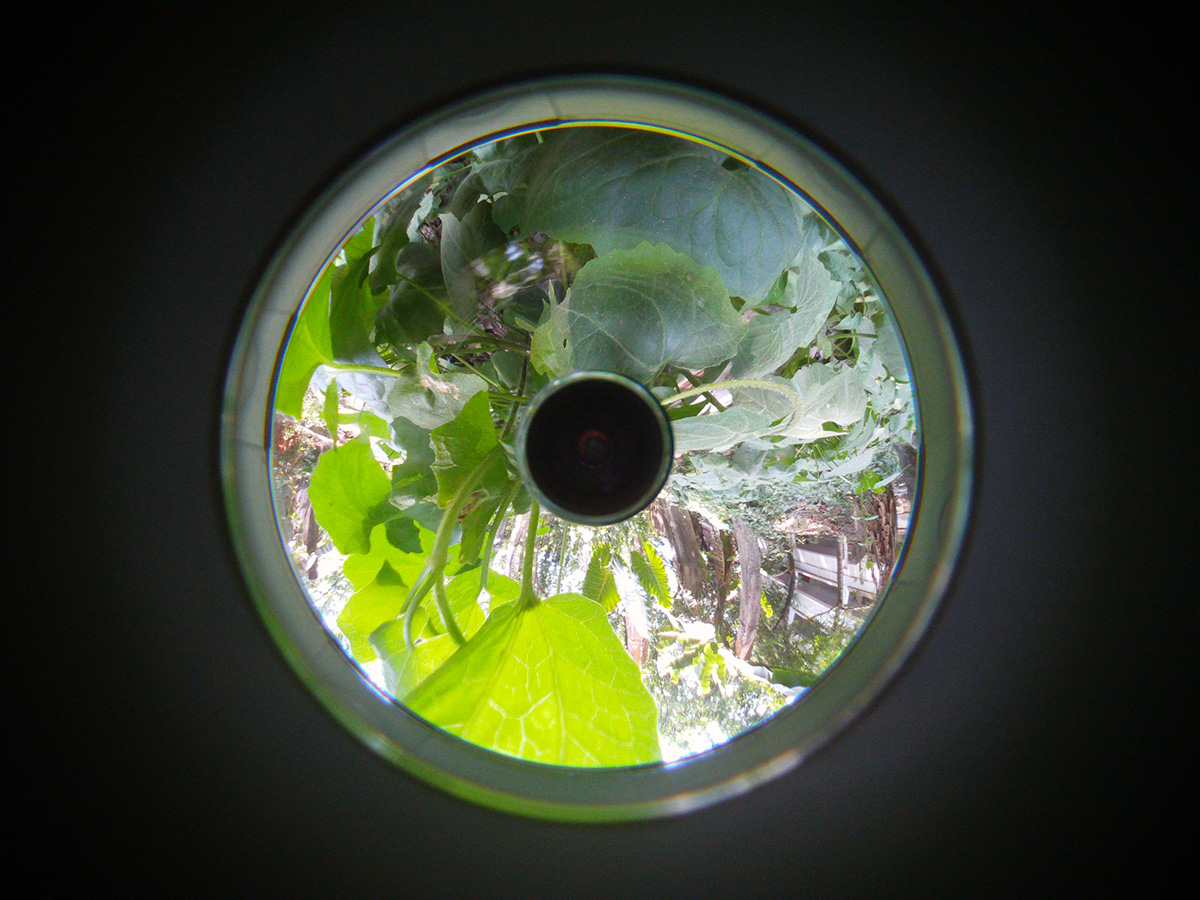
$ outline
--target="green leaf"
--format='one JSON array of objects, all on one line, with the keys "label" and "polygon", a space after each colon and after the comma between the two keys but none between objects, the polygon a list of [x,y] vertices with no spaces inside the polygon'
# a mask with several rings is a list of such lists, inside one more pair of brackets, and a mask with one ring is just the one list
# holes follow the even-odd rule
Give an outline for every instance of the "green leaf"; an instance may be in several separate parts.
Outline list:
[{"label": "green leaf", "polygon": [[[338,627],[350,642],[352,655],[361,662],[369,662],[377,656],[369,637],[381,626],[398,618],[410,588],[421,576],[434,543],[434,534],[423,528],[418,528],[419,552],[410,553],[393,546],[388,538],[385,525],[377,525],[371,532],[369,553],[349,555],[343,565],[343,572],[357,589],[337,618]],[[429,598],[418,612],[413,633],[420,634],[427,624],[429,608],[437,607]],[[456,549],[452,547],[448,554],[448,566],[455,566],[458,561]]]},{"label": "green leaf", "polygon": [[794,421],[803,411],[803,397],[792,382],[779,376],[760,376],[759,380],[776,385],[780,389],[776,390],[761,388],[738,388],[733,391],[734,408],[741,408],[753,413],[765,415],[773,425],[762,434],[774,434]]},{"label": "green leaf", "polygon": [[396,273],[389,297],[376,314],[375,321],[378,338],[398,349],[418,345],[433,335],[442,334],[448,305],[448,295],[442,276],[442,268],[439,247],[422,242],[414,242],[406,245],[398,253],[393,267]]},{"label": "green leaf", "polygon": [[411,585],[385,560],[377,572],[374,579],[352,595],[337,618],[338,627],[349,641],[352,655],[360,662],[369,662],[376,658],[376,653],[369,640],[371,633],[383,623],[396,619],[400,614]]},{"label": "green leaf", "polygon": [[486,392],[480,392],[470,399],[454,420],[433,430],[431,436],[435,453],[433,468],[438,484],[438,503],[445,509],[463,484],[482,463],[488,462],[460,518],[462,533],[460,553],[464,561],[471,562],[477,559],[488,524],[513,478],[504,453],[495,452],[500,447]]},{"label": "green leaf", "polygon": [[[383,523],[372,528],[369,551],[365,554],[355,554],[348,556],[343,565],[343,572],[356,589],[361,589],[372,582],[385,562],[410,585],[416,581],[425,565],[426,558],[432,550],[435,536],[433,532],[423,527],[418,529],[420,552],[410,553],[393,546],[387,536],[387,529]],[[458,563],[456,547],[450,547],[448,554],[448,567],[452,568]]]},{"label": "green leaf", "polygon": [[730,372],[730,378],[756,378],[773,372],[789,360],[797,351],[812,341],[808,336],[808,326],[801,316],[786,312],[779,312],[771,315],[760,314],[751,319],[746,336],[744,337],[732,362]]},{"label": "green leaf", "polygon": [[433,494],[437,489],[437,483],[432,468],[435,456],[431,442],[429,430],[420,428],[403,417],[397,417],[392,420],[390,431],[393,443],[403,448],[405,455],[401,463],[393,467],[391,475],[392,497],[419,501]]},{"label": "green leaf", "polygon": [[578,594],[562,594],[523,608],[515,602],[504,605],[487,620],[478,633],[405,699],[410,709],[432,723],[473,743],[529,760],[572,766],[636,765],[661,760],[655,701],[642,682],[638,667],[623,650],[601,605]]},{"label": "green leaf", "polygon": [[811,249],[807,249],[786,270],[781,292],[777,296],[772,295],[774,304],[789,307],[819,320],[817,328],[825,321],[836,302],[841,286],[829,273]]},{"label": "green leaf", "polygon": [[334,267],[331,285],[329,321],[333,354],[335,361],[355,364],[378,365],[384,364],[375,348],[372,336],[377,311],[384,298],[377,299],[372,293],[366,279],[374,249],[372,242],[375,220],[371,219],[364,224],[362,231],[344,245],[346,265]]},{"label": "green leaf", "polygon": [[[481,571],[476,567],[455,576],[446,583],[446,594],[449,605],[464,636],[468,639],[478,631],[486,617],[483,609],[479,604]],[[518,598],[521,589],[517,581],[499,573],[489,571],[488,584],[489,607],[492,611]],[[439,607],[431,596],[424,603],[432,627],[439,632],[446,632],[446,626]]]},{"label": "green leaf", "polygon": [[534,161],[516,211],[524,232],[539,231],[567,241],[591,244],[601,256],[615,250],[632,248],[644,241],[665,243],[703,265],[713,267],[733,295],[758,300],[801,247],[800,219],[803,205],[784,188],[758,169],[746,167],[731,171],[723,167],[724,154],[703,145],[667,135],[638,130],[605,128],[572,128],[548,133],[543,154]]},{"label": "green leaf", "polygon": [[370,635],[370,643],[374,651],[383,662],[385,688],[396,700],[403,700],[452,656],[458,646],[449,634],[440,634],[420,640],[410,652],[404,640],[402,621],[390,621],[380,627]]},{"label": "green leaf", "polygon": [[434,429],[431,434],[434,451],[433,469],[438,485],[438,503],[445,508],[462,484],[485,458],[500,446],[486,392],[479,392],[472,397],[453,420]]},{"label": "green leaf", "polygon": [[836,302],[839,285],[831,279],[810,249],[805,252],[797,269],[790,268],[784,273],[785,285],[776,302],[793,310],[789,313],[759,314],[751,322],[731,366],[730,378],[752,378],[772,373],[794,355],[797,350],[810,345],[828,318]]},{"label": "green leaf", "polygon": [[571,371],[573,366],[568,309],[566,302],[548,307],[532,336],[531,343],[530,361],[534,369],[549,377],[557,377]]},{"label": "green leaf", "polygon": [[635,550],[630,557],[633,570],[648,595],[657,600],[660,605],[669,610],[671,603],[671,594],[663,562],[649,542],[642,542],[645,555]]},{"label": "green leaf", "polygon": [[825,422],[833,422],[845,428],[861,421],[866,412],[867,396],[855,371],[849,368],[841,369],[829,364],[813,364],[800,369],[792,379],[792,384],[802,396],[802,412],[777,433],[793,438],[812,440],[828,436],[829,432],[823,428]]},{"label": "green leaf", "polygon": [[302,417],[303,400],[314,372],[318,366],[332,362],[333,358],[329,321],[329,299],[333,270],[331,265],[322,275],[307,298],[289,338],[276,389],[275,406],[280,412],[298,419]]},{"label": "green leaf", "polygon": [[734,406],[725,410],[672,422],[676,452],[701,451],[719,452],[730,449],[745,441],[771,432],[773,419],[765,413],[740,406]]},{"label": "green leaf", "polygon": [[584,596],[601,604],[606,612],[611,612],[621,600],[617,591],[612,567],[611,548],[606,544],[599,544],[593,549],[581,590]]},{"label": "green leaf", "polygon": [[890,315],[885,315],[884,321],[880,326],[877,338],[873,347],[876,358],[880,360],[890,376],[897,381],[903,383],[909,383],[910,377],[901,347],[899,336]]},{"label": "green leaf", "polygon": [[323,409],[323,418],[327,429],[334,444],[335,451],[337,444],[339,420],[339,390],[336,378],[332,379],[326,388]]},{"label": "green leaf", "polygon": [[451,212],[443,212],[440,217],[442,225],[440,255],[443,278],[452,308],[464,321],[473,322],[479,307],[476,265],[488,252],[505,243],[505,234],[492,222],[489,203],[477,203],[461,221]]},{"label": "green leaf", "polygon": [[389,409],[394,416],[404,417],[421,428],[432,429],[448,422],[459,414],[469,399],[487,388],[486,381],[471,372],[451,370],[443,373],[436,366],[431,349],[426,343],[416,347],[416,364],[403,371],[388,395],[387,401]]},{"label": "green leaf", "polygon": [[406,511],[401,511],[401,515],[386,522],[385,526],[388,543],[401,550],[411,553],[419,553],[421,548],[418,523],[413,519],[405,515]]},{"label": "green leaf", "polygon": [[376,460],[366,439],[357,439],[333,451],[322,454],[312,475],[309,496],[317,522],[324,528],[339,551],[346,554],[367,553],[370,547],[370,535],[374,526],[396,516],[396,510],[387,503],[391,490],[390,480]]},{"label": "green leaf", "polygon": [[375,236],[376,251],[372,257],[371,270],[368,281],[371,291],[376,294],[397,283],[397,256],[409,243],[408,229],[414,215],[421,204],[425,191],[425,179],[419,179],[387,202],[378,217],[378,225]]},{"label": "green leaf", "polygon": [[645,383],[650,382],[668,365],[697,370],[732,358],[746,330],[716,272],[665,246],[643,243],[634,249],[616,251],[586,263],[577,276],[565,305],[574,368],[614,371]]}]

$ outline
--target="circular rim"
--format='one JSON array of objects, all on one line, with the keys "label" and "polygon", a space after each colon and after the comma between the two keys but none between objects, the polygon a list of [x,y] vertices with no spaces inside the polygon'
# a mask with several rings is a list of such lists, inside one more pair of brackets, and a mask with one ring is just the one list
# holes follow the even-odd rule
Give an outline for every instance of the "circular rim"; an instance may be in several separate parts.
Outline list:
[{"label": "circular rim", "polygon": [[[639,382],[614,372],[581,370],[567,374],[548,383],[529,401],[521,416],[515,443],[517,468],[523,483],[543,508],[566,521],[590,527],[606,526],[625,520],[642,511],[653,502],[664,486],[670,472],[674,449],[674,437],[671,424],[658,399],[651,391]],[[548,399],[563,388],[582,381],[606,381],[618,384],[642,397],[658,422],[664,452],[652,485],[636,500],[623,509],[613,514],[591,516],[566,510],[547,496],[529,472],[525,445],[532,416]]]},{"label": "circular rim", "polygon": [[[222,406],[221,474],[233,543],[255,604],[289,664],[332,714],[372,749],[411,773],[460,797],[505,811],[559,820],[618,821],[683,813],[738,794],[789,770],[833,737],[883,689],[924,633],[946,588],[966,529],[971,491],[974,445],[967,375],[937,288],[914,246],[877,198],[815,141],[746,106],[695,88],[648,79],[619,76],[577,76],[524,82],[487,92],[405,127],[370,152],[329,186],[283,242],[252,295],[232,355]],[[533,763],[484,749],[431,726],[380,691],[341,649],[310,606],[285,551],[269,486],[274,381],[298,311],[297,297],[306,297],[321,270],[379,201],[429,169],[478,143],[537,128],[597,123],[652,127],[713,143],[762,169],[805,197],[861,256],[893,314],[908,359],[919,428],[917,501],[905,546],[884,600],[840,659],[799,700],[758,726],[707,752],[674,762],[625,768],[586,769]]]}]

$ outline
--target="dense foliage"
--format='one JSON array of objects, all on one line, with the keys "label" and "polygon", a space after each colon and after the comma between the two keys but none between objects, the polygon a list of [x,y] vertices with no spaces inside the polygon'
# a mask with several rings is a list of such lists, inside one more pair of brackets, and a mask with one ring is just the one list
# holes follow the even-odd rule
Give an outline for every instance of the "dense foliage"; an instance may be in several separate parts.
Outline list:
[{"label": "dense foliage", "polygon": [[[655,541],[645,515],[608,529],[582,529],[544,517],[517,475],[512,441],[521,407],[550,379],[581,368],[617,371],[652,387],[671,416],[679,458],[664,502],[702,511],[720,530],[768,494],[791,499],[799,486],[841,485],[878,494],[901,472],[887,447],[913,439],[913,412],[899,340],[861,262],[816,213],[759,169],[705,145],[641,129],[571,128],[518,136],[464,153],[392,197],[361,225],[317,279],[295,323],[277,382],[276,410],[312,422],[313,396],[333,446],[321,454],[306,490],[313,517],[336,547],[353,590],[336,623],[356,661],[382,664],[387,690],[427,720],[478,744],[529,759],[568,765],[630,765],[661,759],[660,734],[684,742],[685,718],[719,715],[699,702],[681,719],[687,700],[672,701],[671,724],[659,721],[667,697],[690,685],[691,698],[725,698],[726,735],[769,717],[790,695],[770,688],[771,672],[729,657],[725,601],[739,586],[729,534],[703,549],[707,566],[723,573],[702,591],[683,582],[670,542]],[[823,669],[854,632],[841,625],[809,631],[808,644],[826,642]],[[785,671],[798,643],[785,640],[772,659]],[[642,632],[658,638],[630,656]],[[746,670],[735,690],[729,664]],[[759,528],[771,559],[771,528]],[[508,555],[508,575],[495,563]]]}]

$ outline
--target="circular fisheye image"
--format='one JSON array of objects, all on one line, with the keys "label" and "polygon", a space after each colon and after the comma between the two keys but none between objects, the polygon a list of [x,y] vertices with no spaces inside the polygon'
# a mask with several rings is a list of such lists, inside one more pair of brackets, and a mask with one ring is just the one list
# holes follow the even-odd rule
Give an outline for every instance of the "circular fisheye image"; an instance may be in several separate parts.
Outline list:
[{"label": "circular fisheye image", "polygon": [[[376,690],[431,725],[488,751],[561,767],[623,767],[681,760],[720,746],[800,702],[870,622],[902,556],[917,495],[918,416],[897,324],[875,276],[829,212],[750,158],[688,134],[625,124],[575,123],[533,128],[477,143],[417,173],[363,213],[294,302],[298,314],[282,349],[270,420],[270,489],[281,535],[298,584],[326,631]],[[544,392],[561,378],[574,381],[547,400]]]}]

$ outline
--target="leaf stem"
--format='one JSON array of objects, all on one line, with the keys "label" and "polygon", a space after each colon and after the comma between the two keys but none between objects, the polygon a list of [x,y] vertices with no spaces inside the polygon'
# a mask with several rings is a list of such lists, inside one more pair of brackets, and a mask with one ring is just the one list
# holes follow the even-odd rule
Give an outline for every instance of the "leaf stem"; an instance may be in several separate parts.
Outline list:
[{"label": "leaf stem", "polygon": [[474,490],[487,468],[504,449],[498,446],[487,453],[461,484],[447,506],[435,534],[434,543],[426,563],[423,575],[414,586],[404,604],[404,636],[406,647],[411,650],[415,647],[412,632],[412,623],[419,600],[428,593],[430,587],[435,587],[435,597],[449,633],[458,645],[465,643],[465,639],[458,627],[445,596],[443,578],[450,541],[459,513]]},{"label": "leaf stem", "polygon": [[479,586],[476,596],[476,601],[480,593],[487,590],[487,582],[496,535],[508,509],[521,486],[521,482],[517,478],[503,496],[489,527],[481,557],[481,572]]},{"label": "leaf stem", "polygon": [[[516,421],[518,411],[520,407],[520,403],[515,403],[503,428],[499,440],[502,442],[507,438]],[[526,385],[529,362],[527,357],[523,362],[519,383],[517,390],[518,395],[523,395]],[[522,400],[527,399],[522,396]]]},{"label": "leaf stem", "polygon": [[794,387],[760,379],[733,379],[692,388],[669,396],[660,401],[663,406],[671,405],[691,397],[703,395],[715,389],[732,389],[747,388],[768,390],[794,397],[797,393]]},{"label": "leaf stem", "polygon": [[521,591],[518,600],[521,609],[529,609],[539,602],[533,583],[533,579],[535,552],[535,544],[537,533],[539,513],[539,506],[536,500],[531,498],[531,504],[522,571]]},{"label": "leaf stem", "polygon": [[566,521],[560,520],[562,528],[558,559],[558,569],[555,593],[561,593],[562,576],[565,558],[566,547],[568,526]]},{"label": "leaf stem", "polygon": [[373,374],[394,377],[400,377],[401,371],[387,367],[376,366],[361,364],[356,364],[329,362],[325,362],[321,364],[328,368],[333,369],[339,372]]},{"label": "leaf stem", "polygon": [[432,346],[438,346],[457,345],[456,350],[461,346],[474,343],[490,345],[499,349],[507,349],[523,353],[528,353],[530,348],[526,346],[498,338],[485,332],[464,335],[455,334],[431,335],[426,341]]}]

